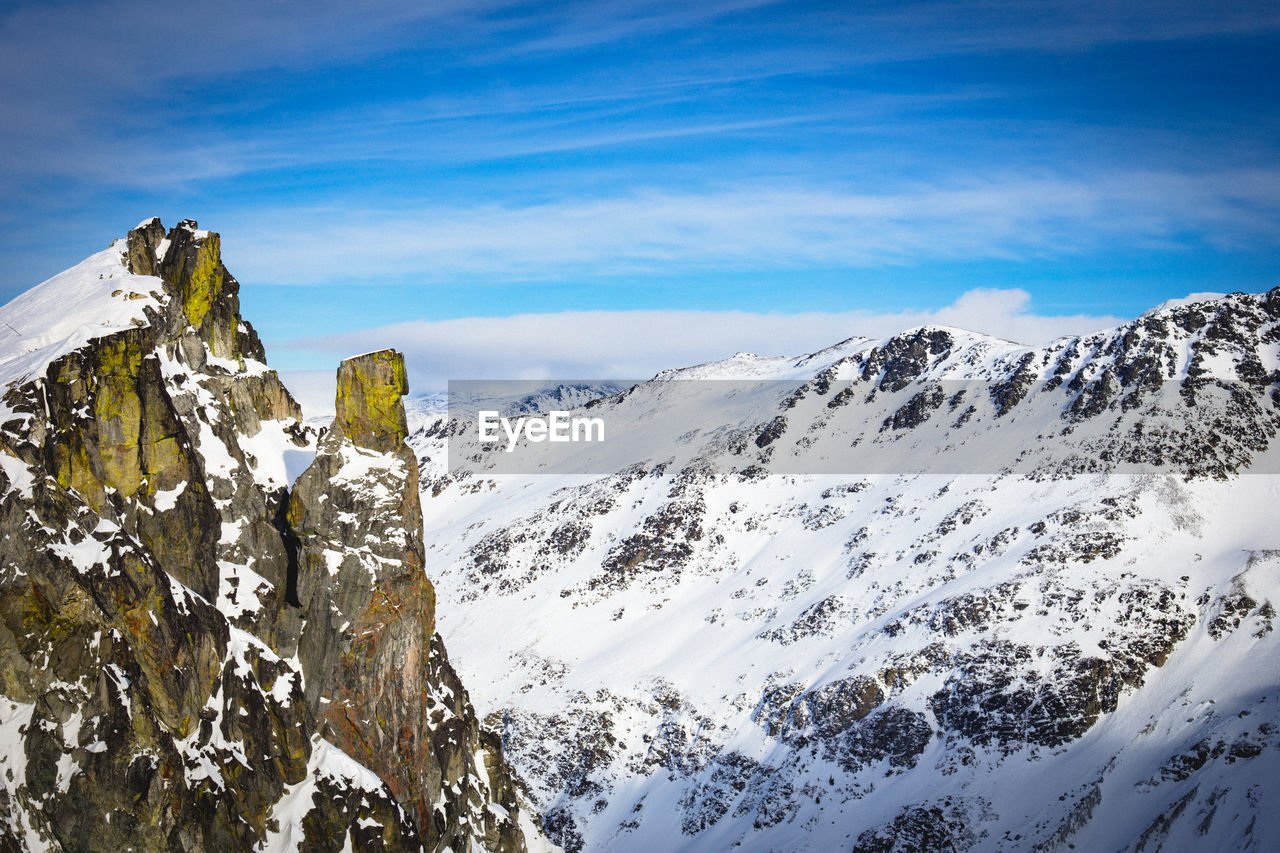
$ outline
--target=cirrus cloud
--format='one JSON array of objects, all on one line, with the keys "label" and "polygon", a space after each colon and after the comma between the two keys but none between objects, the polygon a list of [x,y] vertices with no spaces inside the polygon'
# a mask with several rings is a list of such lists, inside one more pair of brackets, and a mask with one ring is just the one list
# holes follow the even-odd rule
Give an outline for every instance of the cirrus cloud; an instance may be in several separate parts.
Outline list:
[{"label": "cirrus cloud", "polygon": [[1150,171],[1082,176],[1012,175],[950,180],[878,191],[762,184],[690,192],[650,189],[604,198],[573,198],[538,204],[460,204],[371,210],[275,210],[224,231],[237,268],[252,280],[285,285],[391,280],[422,284],[468,276],[531,281],[568,275],[607,276],[695,269],[782,269],[826,266],[869,267],[937,260],[1062,256],[1114,246],[1172,250],[1206,244],[1224,246],[1280,241],[1280,170],[1252,169],[1196,175]]}]

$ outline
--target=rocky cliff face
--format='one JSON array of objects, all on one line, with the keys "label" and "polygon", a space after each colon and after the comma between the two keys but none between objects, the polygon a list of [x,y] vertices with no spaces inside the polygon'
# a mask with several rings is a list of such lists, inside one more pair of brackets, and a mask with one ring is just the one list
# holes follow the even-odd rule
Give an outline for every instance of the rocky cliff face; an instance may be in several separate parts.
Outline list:
[{"label": "rocky cliff face", "polygon": [[300,477],[291,495],[288,520],[299,541],[297,591],[304,617],[298,654],[306,680],[308,701],[325,736],[366,766],[386,768],[383,778],[425,833],[449,849],[463,849],[474,836],[490,850],[519,851],[525,848],[514,818],[518,811],[514,788],[495,741],[482,735],[466,694],[450,666],[440,637],[435,632],[435,594],[425,575],[416,458],[405,442],[408,427],[401,397],[408,390],[403,357],[390,349],[349,359],[339,367],[336,420],[321,441],[315,461]]},{"label": "rocky cliff face", "polygon": [[15,336],[0,346],[0,743],[0,850],[153,850],[526,849],[517,789],[494,738],[481,730],[435,632],[434,597],[424,569],[415,463],[404,443],[404,366],[392,352],[360,357],[342,365],[338,420],[320,443],[300,425],[300,409],[265,361],[261,344],[238,310],[238,284],[221,263],[219,237],[188,220],[167,231],[153,218],[107,250],[19,297],[3,310]]}]

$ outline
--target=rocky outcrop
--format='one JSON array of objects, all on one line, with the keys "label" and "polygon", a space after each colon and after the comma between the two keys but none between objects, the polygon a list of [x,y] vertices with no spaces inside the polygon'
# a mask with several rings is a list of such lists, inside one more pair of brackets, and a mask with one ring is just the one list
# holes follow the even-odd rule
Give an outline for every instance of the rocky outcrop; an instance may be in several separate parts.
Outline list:
[{"label": "rocky outcrop", "polygon": [[101,511],[109,504],[121,517],[124,528],[143,542],[163,569],[212,602],[218,592],[214,545],[218,537],[218,516],[204,483],[201,466],[167,393],[154,352],[158,343],[153,329],[136,327],[100,340],[96,346],[76,350],[52,362],[42,380],[11,392],[10,399],[15,408],[37,416],[29,432],[12,445],[25,460],[50,473],[64,489],[74,490],[92,510]]},{"label": "rocky outcrop", "polygon": [[345,360],[338,369],[335,429],[356,446],[383,453],[397,453],[403,449],[408,433],[405,410],[401,397],[409,392],[403,356],[392,350],[384,350]]},{"label": "rocky outcrop", "polygon": [[238,283],[221,263],[219,234],[200,230],[194,220],[186,220],[170,231],[164,256],[159,261],[158,272],[172,297],[168,319],[170,328],[185,326],[206,344],[211,355],[227,359],[245,357],[263,360],[263,349],[251,327],[240,320],[238,300]]},{"label": "rocky outcrop", "polygon": [[251,848],[289,831],[293,819],[324,823],[337,831],[309,849],[338,849],[343,836],[362,821],[379,821],[385,850],[417,849],[415,827],[403,818],[393,794],[379,782],[359,791],[361,809],[348,809],[342,797],[315,798],[299,806],[288,798],[291,790],[308,786],[339,788],[333,765],[309,761],[320,746],[298,672],[253,635],[233,627],[207,600],[172,578],[148,549],[125,531],[109,503],[101,515],[47,474],[12,457],[0,448],[0,528],[0,646],[3,650],[0,683],[3,736],[14,748],[5,756],[0,793],[0,846],[10,849],[219,851]]},{"label": "rocky outcrop", "polygon": [[288,518],[300,542],[296,591],[305,616],[298,651],[307,686],[306,696],[326,736],[363,765],[386,768],[385,780],[417,821],[423,835],[443,847],[463,850],[472,839],[492,850],[524,850],[515,820],[518,810],[511,778],[492,742],[482,738],[475,715],[435,632],[435,594],[425,575],[416,459],[406,444],[406,417],[400,396],[408,391],[402,355],[387,349],[346,360],[338,370],[337,415],[312,465],[301,475],[291,495]]},{"label": "rocky outcrop", "polygon": [[159,217],[153,217],[141,223],[127,234],[125,266],[134,274],[148,276],[158,276],[160,272],[160,262],[166,253],[160,249],[166,238],[166,232]]},{"label": "rocky outcrop", "polygon": [[[342,420],[321,442],[301,425],[301,410],[264,359],[262,344],[239,312],[238,284],[221,262],[219,237],[188,220],[168,231],[151,218],[105,252],[10,303],[9,315],[35,342],[0,354],[0,669],[0,849],[107,850],[407,850],[524,849],[517,792],[495,738],[481,731],[434,628],[434,596],[424,568],[416,463],[404,445],[404,364],[395,353],[372,354],[344,364]],[[76,316],[78,299],[96,333],[38,335],[54,304]],[[314,457],[292,497],[290,474]]]}]

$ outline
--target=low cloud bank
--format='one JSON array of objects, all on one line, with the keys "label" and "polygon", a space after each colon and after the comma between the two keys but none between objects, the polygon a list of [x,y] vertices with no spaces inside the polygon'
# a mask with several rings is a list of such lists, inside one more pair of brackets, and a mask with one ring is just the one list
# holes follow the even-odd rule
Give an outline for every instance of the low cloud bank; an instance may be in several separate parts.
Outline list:
[{"label": "low cloud bank", "polygon": [[[764,355],[802,355],[855,336],[884,337],[920,325],[945,325],[980,332],[1026,344],[1041,344],[1064,335],[1080,334],[1118,324],[1124,319],[1105,315],[1046,316],[1032,312],[1029,293],[1019,289],[977,289],[966,292],[952,304],[937,310],[882,313],[863,311],[781,314],[734,311],[571,311],[555,313],[415,321],[322,337],[296,339],[275,347],[333,354],[335,362],[348,355],[391,346],[405,353],[414,393],[443,390],[449,379],[646,378],[662,370],[726,358],[743,351]],[[284,377],[311,417],[332,411],[333,371],[290,371]]]}]

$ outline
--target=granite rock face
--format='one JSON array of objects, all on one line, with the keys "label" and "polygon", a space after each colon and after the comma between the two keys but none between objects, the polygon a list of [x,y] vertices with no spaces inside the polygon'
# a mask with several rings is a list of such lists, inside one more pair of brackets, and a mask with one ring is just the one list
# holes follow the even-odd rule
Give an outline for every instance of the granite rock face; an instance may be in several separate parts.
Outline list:
[{"label": "granite rock face", "polygon": [[[435,628],[435,593],[423,570],[422,524],[416,457],[406,444],[406,418],[401,396],[408,391],[402,355],[389,349],[345,360],[338,370],[337,418],[320,443],[315,461],[299,478],[291,494],[288,519],[299,540],[297,594],[305,616],[298,652],[307,686],[306,697],[326,736],[363,765],[389,768],[384,778],[425,834],[452,849],[463,849],[475,833],[490,850],[519,851],[525,847],[514,817],[518,812],[513,783],[493,742],[483,737],[464,689],[453,672]],[[495,801],[502,809],[484,808]]]},{"label": "granite rock face", "polygon": [[402,398],[409,390],[403,356],[392,350],[383,350],[344,360],[338,369],[335,428],[355,446],[383,453],[396,453],[402,449],[408,434],[406,416]]},{"label": "granite rock face", "polygon": [[[4,310],[23,338],[0,352],[0,766],[0,849],[105,850],[525,850],[517,791],[494,738],[481,730],[435,633],[434,596],[424,568],[416,463],[404,444],[404,363],[388,352],[344,363],[343,419],[320,440],[302,425],[300,408],[265,360],[261,342],[239,312],[238,284],[221,262],[219,237],[188,220],[168,231],[151,218],[106,251],[14,300]],[[314,458],[291,494],[291,481]]]}]

